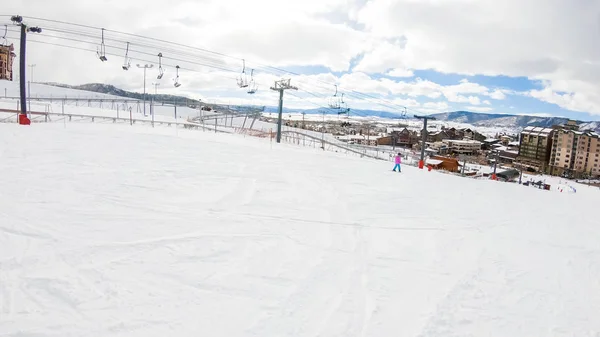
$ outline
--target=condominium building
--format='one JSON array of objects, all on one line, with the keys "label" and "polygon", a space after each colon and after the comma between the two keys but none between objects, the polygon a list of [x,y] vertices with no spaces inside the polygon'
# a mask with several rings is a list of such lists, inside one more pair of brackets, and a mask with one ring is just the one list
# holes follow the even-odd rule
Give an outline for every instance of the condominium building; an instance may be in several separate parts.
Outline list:
[{"label": "condominium building", "polygon": [[553,143],[550,160],[551,173],[557,175],[566,175],[572,177],[580,177],[589,175],[594,176],[600,176],[600,136],[596,133],[588,131],[586,132],[578,131],[571,125],[557,127],[553,137]]},{"label": "condominium building", "polygon": [[449,152],[457,154],[465,154],[472,155],[477,154],[481,151],[482,147],[482,142],[477,141],[473,140],[456,140],[444,139],[442,142],[446,144]]},{"label": "condominium building", "polygon": [[550,128],[528,126],[521,132],[518,157],[516,161],[523,165],[541,172],[547,171],[549,161],[552,148],[553,137],[555,130]]},{"label": "condominium building", "polygon": [[13,73],[12,69],[13,65],[13,60],[16,55],[14,53],[14,45],[0,45],[0,80],[6,80],[13,81]]}]

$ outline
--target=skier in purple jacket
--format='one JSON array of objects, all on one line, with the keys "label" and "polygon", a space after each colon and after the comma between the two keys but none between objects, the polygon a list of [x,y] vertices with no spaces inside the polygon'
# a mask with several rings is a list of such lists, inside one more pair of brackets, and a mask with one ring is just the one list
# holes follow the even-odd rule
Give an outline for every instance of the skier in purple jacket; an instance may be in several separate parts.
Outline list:
[{"label": "skier in purple jacket", "polygon": [[393,171],[396,171],[396,167],[398,170],[398,172],[401,172],[401,155],[402,154],[398,153],[395,158],[395,165]]}]

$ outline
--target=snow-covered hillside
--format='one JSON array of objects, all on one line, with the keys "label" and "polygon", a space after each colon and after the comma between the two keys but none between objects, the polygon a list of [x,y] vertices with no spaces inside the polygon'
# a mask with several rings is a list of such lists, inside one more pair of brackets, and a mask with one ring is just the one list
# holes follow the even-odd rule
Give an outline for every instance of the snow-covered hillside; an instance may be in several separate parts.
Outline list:
[{"label": "snow-covered hillside", "polygon": [[280,144],[271,144],[267,139],[147,126],[51,123],[26,126],[0,123],[0,206],[0,333],[7,336],[381,336],[598,336],[600,322],[595,318],[600,310],[600,229],[592,212],[600,199],[600,190],[580,185],[575,193],[555,193],[511,184],[460,178],[405,166],[402,173],[392,173],[390,163]]},{"label": "snow-covered hillside", "polygon": [[[34,98],[49,98],[58,99],[66,97],[73,98],[84,98],[89,99],[93,98],[114,99],[124,99],[122,97],[104,94],[88,91],[57,87],[54,86],[36,83],[32,83],[27,85],[27,94]],[[1,97],[7,96],[8,97],[19,97],[20,93],[19,88],[19,82],[13,81],[0,81],[0,91]]]}]

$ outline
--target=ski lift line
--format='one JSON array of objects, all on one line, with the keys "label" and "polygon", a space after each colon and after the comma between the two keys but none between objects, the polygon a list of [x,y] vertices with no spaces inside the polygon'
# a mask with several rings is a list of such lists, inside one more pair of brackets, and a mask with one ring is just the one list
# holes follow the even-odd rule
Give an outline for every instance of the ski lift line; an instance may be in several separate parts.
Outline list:
[{"label": "ski lift line", "polygon": [[[152,40],[193,49],[202,51],[221,56],[236,59],[240,60],[240,58],[217,52],[201,48],[188,46],[178,43],[148,37],[140,35],[127,33],[114,30],[105,30],[118,34],[124,34],[122,35],[132,36],[148,40]],[[93,27],[93,26],[77,24],[69,22],[41,18],[35,17],[26,17],[31,19],[57,23],[65,25],[69,25],[87,28],[90,29],[100,29],[97,27]],[[300,74],[293,72],[281,68],[255,63],[267,69],[270,69],[287,74],[301,76]],[[362,95],[364,97],[368,97],[372,99],[382,100],[392,105],[404,108],[406,107],[401,106],[387,100],[383,99],[370,95],[353,91],[353,93]],[[315,78],[316,81],[330,85],[331,84]]]},{"label": "ski lift line", "polygon": [[[189,52],[175,49],[167,48],[163,46],[159,45],[153,45],[141,42],[134,41],[129,41],[107,37],[105,35],[105,41],[110,41],[122,43],[129,42],[133,45],[140,47],[159,50],[173,54],[180,54],[196,58],[200,55]],[[98,36],[85,32],[71,31],[59,29],[49,28],[44,27],[45,30],[60,33],[80,36],[94,39]],[[212,60],[221,62],[224,64],[227,64],[220,59],[216,58],[212,58]],[[200,57],[209,58],[204,56]]]},{"label": "ski lift line", "polygon": [[[319,99],[322,99],[322,97],[318,95],[308,91],[304,90],[298,91],[300,92],[304,92]],[[368,117],[368,115],[363,113],[358,112],[353,110],[350,110],[354,113],[352,114],[361,117]],[[312,103],[322,108],[331,110],[332,112],[336,110],[337,109],[333,109],[326,107],[321,107],[323,106],[315,103]],[[343,108],[347,111],[345,112],[349,112],[349,108],[346,105],[346,108]]]},{"label": "ski lift line", "polygon": [[[130,42],[130,44],[139,47],[157,50],[159,50],[162,52],[172,52],[169,54],[176,55],[180,55],[196,59],[201,58],[220,65],[222,66],[226,66],[226,63],[220,60],[216,59],[189,53],[183,52],[162,48],[159,46],[142,45],[142,44]],[[44,34],[47,36],[59,39],[63,39],[68,40],[85,43],[94,43],[93,41],[81,40],[62,36],[58,35],[54,35]],[[92,39],[98,38],[90,35],[89,35],[80,35],[80,36],[84,37],[88,37]],[[109,39],[105,37],[105,40],[109,40],[116,41],[121,43],[130,41],[125,41]],[[110,47],[116,48],[115,46],[111,45]],[[52,31],[51,28],[47,30]]]},{"label": "ski lift line", "polygon": [[[319,95],[309,91],[303,89],[299,89],[299,91],[304,92],[308,94],[317,98],[321,99],[322,97],[319,96]],[[364,116],[359,113],[357,113],[355,112],[354,114],[359,116],[366,117],[366,115],[364,115]],[[393,107],[385,106],[388,108],[393,109]],[[346,104],[346,108],[347,110],[347,106]]]},{"label": "ski lift line", "polygon": [[[307,102],[321,109],[326,110],[330,110],[328,111],[332,114],[334,113],[339,114],[337,110],[325,107],[317,103],[311,101],[303,97],[302,97],[290,92],[291,93],[286,93],[292,96]],[[368,117],[365,115],[360,116],[362,115],[357,114],[357,116],[366,117]]]},{"label": "ski lift line", "polygon": [[[78,50],[90,52],[96,52],[92,49],[88,49],[79,47],[75,47],[71,45],[65,45],[47,42],[45,41],[39,41],[31,39],[28,39],[28,42],[32,42],[60,47],[68,48]],[[181,67],[180,65],[180,69],[192,72],[199,73],[207,73],[196,69]],[[136,58],[131,59],[141,62],[148,63],[152,63],[148,59]],[[229,79],[235,79],[235,77],[227,76],[221,74],[217,74],[218,77]],[[112,56],[120,56],[117,54],[107,53],[107,55]],[[167,66],[175,68],[177,65],[165,64]]]},{"label": "ski lift line", "polygon": [[[295,97],[307,102],[316,107],[321,108],[327,111],[331,114],[335,113],[339,114],[339,110],[327,108],[304,97],[289,93]],[[304,89],[301,90],[301,91],[314,97],[320,100],[324,97]],[[57,45],[57,46],[67,47],[68,48],[81,50],[93,52],[93,50],[89,49],[63,45]],[[53,45],[57,44],[50,43],[43,41],[30,40],[33,42]],[[217,74],[222,78],[232,79],[236,79],[235,77],[225,76],[221,74]],[[141,62],[152,63],[146,59],[135,59]],[[362,117],[367,117],[367,115],[360,113],[355,113],[355,115]],[[193,72],[200,72],[199,70],[193,69],[185,69]],[[108,53],[107,55],[113,56],[111,55],[117,56],[117,54]]]},{"label": "ski lift line", "polygon": [[[114,33],[137,37],[148,40],[152,40],[160,42],[192,49],[210,53],[212,54],[235,59],[239,59],[239,58],[205,49],[201,48],[193,47],[181,44],[143,36],[139,35],[126,33],[112,30],[104,29],[105,31],[109,31]],[[89,26],[70,23],[56,20],[52,20],[39,18],[35,18],[31,17],[33,19],[63,24],[72,25],[83,27],[96,30],[101,28]],[[377,100],[376,104],[383,106],[380,102],[382,101],[387,102],[396,106],[400,106],[381,98],[366,94],[355,91],[351,91],[355,94],[361,95],[362,97],[366,97]],[[297,73],[285,70],[277,67],[261,65],[267,69],[271,69],[275,71],[298,76],[303,76]],[[330,84],[322,80],[314,79],[314,81],[321,83],[325,83]]]},{"label": "ski lift line", "polygon": [[[95,52],[95,50],[69,45],[60,44],[47,42],[45,41],[40,41],[32,39],[28,39],[27,42],[37,43],[54,46],[72,49],[89,52]],[[132,61],[133,60],[146,63],[153,63],[150,60],[136,57],[132,57]],[[181,70],[196,72],[200,73],[201,71],[196,69],[180,67]],[[165,64],[163,62],[163,65],[175,68],[177,65]],[[106,55],[113,56],[118,56],[120,55],[107,52]],[[233,77],[225,77],[231,79],[236,79]],[[222,76],[219,74],[222,78],[226,76]]]},{"label": "ski lift line", "polygon": [[[275,70],[279,72],[287,73],[292,74],[299,76],[302,76],[299,74],[275,67],[270,66],[266,66],[266,68]],[[216,53],[209,50],[205,50],[200,48],[197,48],[179,44],[175,45],[180,45],[184,47],[199,50],[197,49],[204,51],[212,53]],[[139,36],[140,38],[152,40],[158,40],[156,39],[155,39],[143,36]],[[80,25],[82,26],[94,29],[98,29],[95,27]],[[229,58],[229,55],[221,54],[222,53],[217,53],[215,54],[223,56],[228,56]],[[319,80],[318,81],[322,83],[326,83],[326,82]],[[113,32],[121,33],[123,32],[120,32],[115,31]],[[56,22],[56,20],[52,20],[52,22]],[[371,97],[369,98],[373,98],[375,97]],[[64,25],[64,22],[60,22],[63,23]],[[367,97],[369,96],[364,96]]]},{"label": "ski lift line", "polygon": [[[164,56],[161,58],[166,59],[199,65],[221,70],[229,72],[236,72],[235,70],[221,67],[220,66],[204,63],[197,62],[183,59],[171,57],[166,57]],[[63,40],[88,44],[93,44],[93,42],[75,39],[55,36],[46,35],[46,36],[53,37]],[[130,48],[129,52],[145,55],[152,56],[156,57],[156,54],[142,51],[133,50]],[[122,47],[111,45],[106,45],[107,48],[119,50],[125,50],[127,49]],[[150,61],[151,63],[155,61]]]},{"label": "ski lift line", "polygon": [[[136,34],[128,33],[115,30],[107,30],[105,31],[109,32],[128,36],[157,41],[163,43],[180,46],[186,47],[202,51],[221,56],[234,59],[241,60],[241,58],[236,57],[202,48],[194,47],[189,46],[174,42],[155,38],[148,37]],[[48,19],[43,18],[26,16],[25,18],[47,22],[51,22],[66,25],[78,26],[79,27],[91,29],[100,29],[97,27],[73,23],[64,21]]]},{"label": "ski lift line", "polygon": [[[304,97],[298,95],[294,93],[288,93],[291,95],[298,98],[306,101],[320,108],[329,110],[330,112],[339,114],[339,109],[335,109],[324,107],[320,104],[313,102],[309,100]],[[358,113],[355,115],[363,117],[367,117],[367,115],[366,115]],[[311,93],[310,93],[308,93],[320,99],[323,98]]]},{"label": "ski lift line", "polygon": [[[354,91],[355,94],[363,96],[359,99],[370,100],[366,97],[378,100],[374,103],[381,106],[384,106],[393,110],[397,109],[389,105],[383,104],[382,101],[386,102],[386,100],[372,96],[370,96],[366,94]],[[68,33],[76,34],[80,34],[82,32],[70,32],[63,30],[63,32]],[[151,48],[158,48],[158,46],[145,45],[144,47]],[[181,51],[174,51],[174,52],[180,54],[178,53],[185,54]],[[277,69],[279,68],[271,67],[267,67],[270,69]],[[396,105],[394,106],[399,106],[394,103],[390,103]],[[319,80],[319,82],[326,83],[324,82]],[[245,59],[241,59],[244,61],[245,63]],[[189,53],[184,53],[186,54],[189,55]],[[280,71],[284,71],[286,70],[282,70]],[[300,75],[298,74],[298,76],[302,76]],[[402,108],[404,108],[403,105]],[[88,34],[83,34],[86,35]],[[116,40],[118,39],[113,39]]]},{"label": "ski lift line", "polygon": [[[47,41],[39,41],[31,39],[28,39],[28,42],[40,43],[43,44],[67,48],[84,51],[91,52],[95,52],[95,50],[78,47],[76,47],[69,45],[64,45],[46,42]],[[196,73],[206,73],[197,69],[185,68],[180,66],[179,69],[188,71]],[[217,74],[219,77],[230,80],[235,79],[235,77],[227,76],[221,74]],[[131,59],[141,62],[150,63],[152,62],[146,59],[133,58]],[[107,55],[112,56],[120,56],[116,54],[107,53]],[[165,64],[168,66],[176,67],[175,65]]]},{"label": "ski lift line", "polygon": [[[89,44],[93,44],[93,42],[91,41],[82,40],[71,38],[53,35],[48,35],[47,33],[46,36],[58,39],[66,40],[76,42],[84,43]],[[221,67],[217,65],[212,64],[209,66],[213,66],[216,68],[223,70],[231,71],[233,72],[234,70]],[[106,45],[106,47],[111,48],[122,50],[126,50],[124,48],[116,46],[117,45]],[[183,62],[194,62],[192,61],[176,58],[166,57],[166,58],[175,60]],[[153,54],[148,52],[136,50],[132,50],[132,52],[134,52],[149,55],[155,55]],[[195,60],[199,57],[195,56],[194,58]]]},{"label": "ski lift line", "polygon": [[[32,39],[29,41],[33,42],[46,44],[64,47],[86,51],[94,51],[75,47],[49,43],[35,40]],[[230,72],[234,72],[234,70],[224,69],[220,67],[216,67],[196,62],[189,62],[197,65],[205,66],[222,70]],[[323,97],[310,91],[303,88],[299,88],[304,92],[313,96],[319,99],[323,99]],[[75,40],[75,42],[89,43],[91,44],[92,42],[73,39],[67,38],[62,38],[71,41]],[[136,58],[134,59],[144,62],[153,63],[147,59]],[[387,107],[394,110],[394,108],[381,103],[382,102],[377,102],[378,105]],[[200,72],[198,70],[187,68],[180,68],[182,69],[196,72]],[[110,45],[106,47],[118,49],[124,49],[119,47]],[[231,79],[236,79],[234,78],[221,75],[219,76]],[[118,56],[117,54],[107,53],[107,55]],[[310,102],[317,106],[321,107],[323,106],[318,104]],[[364,116],[359,113],[355,113],[355,115]],[[145,53],[146,55],[150,55],[149,53]]]},{"label": "ski lift line", "polygon": [[[94,43],[91,41],[77,39],[66,37],[46,34],[46,36],[53,37],[53,38],[66,40],[83,43],[90,44]],[[224,67],[220,64],[216,65],[213,59],[208,59],[209,63],[203,63],[203,65],[226,71],[234,71]],[[172,58],[180,61],[184,62],[188,62],[199,63],[192,61],[186,59],[178,58]],[[123,48],[112,45],[105,45],[109,48],[113,48],[122,50]],[[147,55],[151,55],[143,51],[133,50],[133,52],[137,52],[146,54]],[[198,56],[194,55],[194,60],[198,60]]]}]

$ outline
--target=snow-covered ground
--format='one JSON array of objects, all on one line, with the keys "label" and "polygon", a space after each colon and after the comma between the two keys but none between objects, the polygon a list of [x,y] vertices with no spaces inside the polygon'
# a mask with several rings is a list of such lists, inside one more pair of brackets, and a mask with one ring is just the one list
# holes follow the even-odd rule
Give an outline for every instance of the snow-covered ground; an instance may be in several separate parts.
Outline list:
[{"label": "snow-covered ground", "polygon": [[593,212],[600,200],[600,189],[580,185],[575,193],[554,193],[513,184],[463,178],[404,166],[402,173],[392,173],[390,163],[284,144],[273,144],[267,139],[161,127],[116,124],[46,123],[27,126],[0,123],[0,335],[10,336],[434,336],[598,336],[600,304],[600,228]]}]

